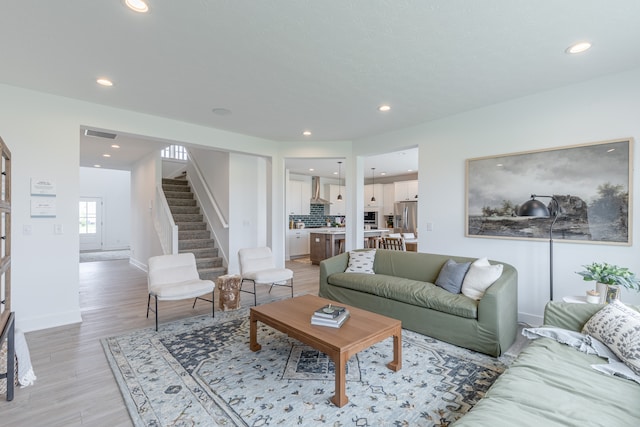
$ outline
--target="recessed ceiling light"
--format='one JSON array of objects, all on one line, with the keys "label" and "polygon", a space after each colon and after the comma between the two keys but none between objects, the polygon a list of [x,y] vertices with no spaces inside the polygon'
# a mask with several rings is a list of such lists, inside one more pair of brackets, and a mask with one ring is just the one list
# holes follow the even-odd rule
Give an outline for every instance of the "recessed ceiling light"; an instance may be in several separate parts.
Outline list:
[{"label": "recessed ceiling light", "polygon": [[591,48],[591,43],[587,42],[581,42],[571,45],[564,51],[569,54],[574,54],[581,53]]},{"label": "recessed ceiling light", "polygon": [[309,171],[313,172],[315,169],[313,168],[309,168]]},{"label": "recessed ceiling light", "polygon": [[94,164],[94,167],[97,168],[101,168],[101,165],[97,164]]},{"label": "recessed ceiling light", "polygon": [[149,9],[148,5],[145,1],[141,0],[125,0],[125,5],[132,10],[136,12],[142,13],[146,13]]},{"label": "recessed ceiling light", "polygon": [[387,112],[391,110],[391,108],[390,106],[385,104],[378,107],[378,110],[381,112]]},{"label": "recessed ceiling light", "polygon": [[615,151],[615,148],[610,148],[612,149],[607,150],[607,154],[608,153]]},{"label": "recessed ceiling light", "polygon": [[106,78],[98,78],[96,81],[99,85],[107,87],[110,87],[114,85],[112,81]]},{"label": "recessed ceiling light", "polygon": [[412,169],[408,169],[407,172],[412,172],[413,170]]},{"label": "recessed ceiling light", "polygon": [[102,155],[103,157],[107,158],[111,157],[111,155],[106,153]]},{"label": "recessed ceiling light", "polygon": [[305,136],[310,136],[312,135],[311,131],[306,130],[301,133]]},{"label": "recessed ceiling light", "polygon": [[118,149],[120,148],[120,146],[116,144],[112,144],[111,147],[111,148]]},{"label": "recessed ceiling light", "polygon": [[333,172],[334,175],[338,175],[338,172]]},{"label": "recessed ceiling light", "polygon": [[384,176],[385,174],[386,176],[386,172],[381,172],[380,175]]}]

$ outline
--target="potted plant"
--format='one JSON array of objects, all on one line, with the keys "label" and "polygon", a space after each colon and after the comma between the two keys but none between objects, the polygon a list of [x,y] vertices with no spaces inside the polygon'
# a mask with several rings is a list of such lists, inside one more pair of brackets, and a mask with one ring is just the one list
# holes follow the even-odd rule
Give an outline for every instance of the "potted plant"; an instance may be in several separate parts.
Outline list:
[{"label": "potted plant", "polygon": [[600,302],[605,302],[605,292],[607,295],[607,302],[612,296],[614,300],[618,294],[618,287],[621,286],[631,290],[640,291],[640,280],[627,268],[621,267],[604,262],[602,263],[595,262],[582,266],[586,269],[575,273],[582,276],[584,281],[595,281],[597,284],[597,290],[600,295]]}]

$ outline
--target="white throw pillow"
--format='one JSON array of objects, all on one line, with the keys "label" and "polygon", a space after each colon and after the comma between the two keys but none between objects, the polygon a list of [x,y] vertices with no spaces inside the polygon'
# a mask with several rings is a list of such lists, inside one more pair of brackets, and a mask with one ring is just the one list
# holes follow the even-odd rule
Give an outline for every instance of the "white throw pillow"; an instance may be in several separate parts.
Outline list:
[{"label": "white throw pillow", "polygon": [[375,257],[376,250],[374,248],[373,250],[355,251],[349,251],[349,257],[348,266],[345,272],[365,273],[370,274],[375,274],[373,268]]},{"label": "white throw pillow", "polygon": [[603,308],[593,315],[584,326],[582,332],[591,336],[602,342],[612,351],[635,373],[640,375],[640,313],[626,306],[618,300],[615,300]]},{"label": "white throw pillow", "polygon": [[501,264],[491,265],[486,257],[484,258],[478,259],[472,263],[464,279],[461,290],[462,294],[468,297],[476,300],[480,300],[488,287],[492,285],[501,275],[503,270],[503,265]]}]

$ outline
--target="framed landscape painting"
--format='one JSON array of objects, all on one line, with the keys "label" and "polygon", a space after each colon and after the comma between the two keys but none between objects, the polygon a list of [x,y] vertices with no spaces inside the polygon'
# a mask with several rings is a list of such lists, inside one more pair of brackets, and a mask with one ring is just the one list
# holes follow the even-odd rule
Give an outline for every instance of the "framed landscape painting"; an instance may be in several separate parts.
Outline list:
[{"label": "framed landscape painting", "polygon": [[[633,138],[618,140],[472,159],[466,161],[466,237],[533,239],[549,239],[553,217],[530,217],[518,216],[519,207],[534,195],[552,196],[558,201],[559,211],[557,220],[553,227],[553,239],[585,243],[601,243],[619,245],[631,245],[631,195]],[[555,205],[550,197],[536,197],[554,213]]]}]

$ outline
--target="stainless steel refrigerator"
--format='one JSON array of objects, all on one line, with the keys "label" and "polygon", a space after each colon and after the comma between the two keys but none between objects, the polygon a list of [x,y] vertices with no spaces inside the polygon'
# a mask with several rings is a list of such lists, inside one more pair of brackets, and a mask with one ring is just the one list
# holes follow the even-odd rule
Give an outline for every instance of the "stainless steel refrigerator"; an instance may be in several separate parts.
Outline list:
[{"label": "stainless steel refrigerator", "polygon": [[408,233],[416,233],[418,219],[417,212],[417,201],[409,201],[405,202],[396,202],[394,206],[394,226],[395,232]]}]

